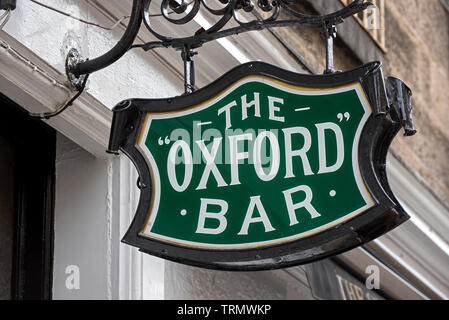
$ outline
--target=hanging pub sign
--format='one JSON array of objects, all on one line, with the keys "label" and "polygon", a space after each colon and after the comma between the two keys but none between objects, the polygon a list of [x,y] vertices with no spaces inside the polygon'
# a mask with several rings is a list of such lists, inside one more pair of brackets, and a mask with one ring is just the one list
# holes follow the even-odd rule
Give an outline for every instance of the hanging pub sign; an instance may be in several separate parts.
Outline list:
[{"label": "hanging pub sign", "polygon": [[[159,48],[169,48],[180,51],[184,66],[184,95],[166,99],[127,99],[115,106],[108,152],[117,154],[120,149],[132,160],[139,174],[137,184],[141,191],[137,212],[130,227],[122,241],[152,255],[191,265],[226,270],[259,270],[281,268],[310,262],[338,254],[377,238],[401,224],[409,218],[391,191],[386,175],[386,160],[389,146],[402,127],[407,136],[415,134],[412,118],[411,91],[399,78],[383,78],[380,62],[373,62],[348,72],[337,72],[334,67],[333,44],[337,34],[337,26],[355,15],[376,6],[371,1],[355,0],[337,11],[323,15],[310,15],[298,11],[298,0],[186,0],[172,1],[134,0],[126,30],[116,45],[109,51],[94,59],[83,59],[75,47],[66,56],[66,74],[77,94],[57,111],[36,115],[44,120],[59,115],[79,97],[85,88],[89,75],[114,63],[129,50],[137,48],[147,51]],[[211,41],[251,31],[281,27],[299,27],[303,26],[321,28],[326,44],[326,68],[323,75],[306,75],[290,72],[262,62],[251,62],[237,67],[202,89],[195,91],[194,50]],[[154,40],[143,44],[133,44],[143,22]],[[208,28],[198,28],[196,17],[204,21],[202,13],[212,20]],[[165,34],[160,31],[171,31],[180,26],[179,34]],[[154,27],[164,22],[171,25],[160,30]],[[197,30],[186,36],[188,30]]]},{"label": "hanging pub sign", "polygon": [[403,126],[407,135],[414,135],[410,101],[411,91],[398,79],[389,77],[385,83],[379,62],[368,64],[351,71],[319,75],[302,75],[259,62],[252,62],[237,67],[206,87],[190,94],[168,99],[127,99],[115,107],[109,147],[110,152],[123,151],[133,162],[138,170],[141,193],[136,216],[122,241],[150,254],[186,264],[225,270],[258,270],[280,268],[309,262],[334,255],[371,241],[396,227],[409,218],[389,188],[386,172],[386,158],[390,143]]}]

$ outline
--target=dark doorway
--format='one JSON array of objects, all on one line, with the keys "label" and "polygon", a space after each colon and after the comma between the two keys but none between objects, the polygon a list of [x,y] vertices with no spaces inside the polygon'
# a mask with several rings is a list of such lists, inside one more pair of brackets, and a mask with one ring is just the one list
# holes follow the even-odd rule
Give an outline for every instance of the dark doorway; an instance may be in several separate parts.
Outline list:
[{"label": "dark doorway", "polygon": [[13,153],[10,144],[0,136],[0,239],[1,237],[0,246],[0,299],[11,299],[11,281],[13,258],[14,221],[14,195],[12,186],[14,185],[13,174]]},{"label": "dark doorway", "polygon": [[54,205],[55,161],[56,132],[43,122],[29,117],[23,109],[5,96],[0,93],[0,249],[0,299],[51,299],[53,252],[53,227]]}]

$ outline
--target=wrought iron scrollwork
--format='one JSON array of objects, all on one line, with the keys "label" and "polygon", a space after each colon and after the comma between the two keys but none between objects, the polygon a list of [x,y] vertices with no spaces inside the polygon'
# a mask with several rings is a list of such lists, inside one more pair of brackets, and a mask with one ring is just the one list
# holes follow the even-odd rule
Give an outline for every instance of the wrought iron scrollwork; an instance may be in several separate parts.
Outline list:
[{"label": "wrought iron scrollwork", "polygon": [[[296,11],[293,6],[297,0],[162,0],[158,13],[151,12],[150,8],[154,10],[153,0],[146,0],[143,11],[143,18],[145,26],[158,40],[142,45],[137,45],[145,50],[149,50],[160,47],[170,47],[180,50],[187,46],[191,48],[197,48],[210,41],[229,36],[249,31],[276,27],[299,26],[314,26],[318,27],[335,26],[341,23],[347,18],[375,5],[361,0],[355,0],[351,4],[336,12],[325,15],[309,15]],[[166,21],[178,25],[184,25],[194,20],[203,10],[219,19],[207,29],[202,28],[190,36],[176,38],[158,33],[153,27],[152,20],[156,17],[163,17]],[[260,14],[254,15],[254,19],[250,21],[243,21],[238,14],[242,12],[251,13],[257,10],[264,12],[263,18]],[[289,18],[279,19],[280,14],[283,10]],[[212,1],[222,7],[216,8],[211,6]],[[227,28],[227,24],[233,24]]]},{"label": "wrought iron scrollwork", "polygon": [[[295,10],[294,6],[297,0],[158,0],[157,5],[155,0],[134,0],[130,22],[124,34],[117,45],[104,55],[93,60],[79,61],[68,69],[69,80],[75,85],[79,82],[82,75],[91,73],[104,68],[117,60],[127,51],[133,48],[141,48],[146,51],[157,48],[172,48],[182,51],[181,56],[184,62],[185,94],[193,92],[195,87],[194,66],[193,58],[195,54],[193,50],[210,41],[250,31],[276,27],[309,26],[321,27],[326,40],[326,68],[325,73],[335,73],[333,62],[333,40],[336,35],[336,26],[341,23],[347,18],[373,6],[372,2],[366,2],[362,0],[355,0],[350,4],[338,11],[325,15],[308,15]],[[202,27],[191,35],[180,37],[172,37],[156,31],[152,24],[154,18],[161,18],[174,25],[183,26],[192,21],[197,17],[203,18],[203,13],[216,19],[207,29]],[[142,20],[145,26],[157,40],[142,44],[132,44],[138,33]],[[286,13],[280,19],[282,11]],[[241,17],[241,12],[246,14]]]}]

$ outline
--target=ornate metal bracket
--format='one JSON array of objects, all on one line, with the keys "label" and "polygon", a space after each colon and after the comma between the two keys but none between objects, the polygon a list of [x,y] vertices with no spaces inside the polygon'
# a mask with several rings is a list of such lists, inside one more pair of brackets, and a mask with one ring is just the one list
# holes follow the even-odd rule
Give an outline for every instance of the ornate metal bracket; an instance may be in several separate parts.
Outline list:
[{"label": "ornate metal bracket", "polygon": [[[336,12],[325,15],[309,15],[298,12],[294,8],[296,0],[163,0],[158,5],[152,0],[133,0],[133,7],[130,22],[125,33],[116,46],[104,55],[94,60],[83,60],[76,49],[70,50],[66,60],[66,72],[69,80],[75,89],[80,90],[87,74],[103,68],[114,62],[128,50],[132,48],[141,48],[146,51],[157,48],[171,48],[181,51],[181,57],[184,63],[184,95],[191,94],[195,89],[195,74],[193,58],[196,54],[195,49],[208,42],[229,36],[250,31],[279,27],[302,26],[308,26],[321,27],[326,43],[326,68],[323,74],[331,74],[336,72],[334,66],[334,40],[337,34],[337,25],[343,22],[347,18],[374,6],[371,2],[366,2],[362,0],[355,0],[349,5]],[[157,32],[153,27],[152,22],[154,18],[162,18],[175,25],[185,25],[203,14],[218,18],[208,29],[201,28],[191,35],[183,37],[171,37]],[[396,83],[393,79],[388,79],[388,89],[391,96],[400,96],[399,101],[393,101],[389,108],[401,117],[401,122],[406,131],[406,135],[411,135],[415,133],[411,116],[410,90]],[[158,40],[142,44],[131,45],[138,33],[142,20],[147,28]],[[377,83],[384,83],[382,78],[374,80]],[[152,13],[155,8],[161,13]],[[280,18],[282,13],[286,13],[285,18]],[[243,17],[240,13],[251,13]]]},{"label": "ornate metal bracket", "polygon": [[65,63],[65,71],[70,83],[73,87],[74,88],[79,91],[80,90],[85,79],[86,75],[76,76],[74,75],[73,71],[76,65],[83,62],[84,60],[82,59],[80,54],[78,50],[74,48],[72,48],[68,53]]},{"label": "ornate metal bracket", "polygon": [[[102,56],[92,60],[83,61],[74,49],[67,56],[66,69],[68,77],[73,86],[79,90],[82,76],[102,69],[113,63],[131,48],[141,48],[146,51],[156,48],[172,48],[182,51],[181,56],[184,62],[185,78],[185,95],[194,91],[194,65],[192,57],[195,53],[193,49],[200,47],[205,43],[225,37],[251,31],[277,27],[304,26],[313,26],[323,28],[326,41],[326,73],[334,73],[333,56],[333,40],[336,36],[336,26],[349,17],[373,6],[372,2],[366,2],[362,0],[355,0],[349,5],[340,10],[330,14],[320,16],[303,14],[294,9],[295,0],[162,0],[158,6],[154,0],[133,0],[133,6],[130,21],[124,34],[116,46]],[[216,17],[215,22],[207,29],[201,28],[191,35],[183,37],[173,37],[161,34],[154,29],[152,22],[155,17],[162,18],[175,25],[184,25],[192,21],[197,17],[203,17],[203,13],[209,16]],[[142,20],[147,28],[158,40],[142,44],[132,45],[138,33]],[[286,13],[286,18],[279,18],[282,13]],[[155,8],[161,13],[152,13]],[[240,13],[255,13],[245,16]]]},{"label": "ornate metal bracket", "polygon": [[[200,47],[207,42],[228,36],[255,30],[278,27],[301,26],[311,26],[322,27],[326,42],[326,67],[325,74],[334,73],[333,46],[333,41],[337,33],[336,26],[349,17],[373,6],[373,3],[356,0],[349,5],[338,11],[327,15],[320,16],[303,14],[294,9],[295,0],[257,0],[257,8],[265,13],[266,17],[262,18],[258,12],[252,0],[221,0],[217,1],[207,0],[162,0],[158,15],[151,12],[155,9],[152,0],[146,0],[143,10],[143,20],[146,27],[158,40],[141,45],[134,45],[133,47],[140,47],[146,51],[156,48],[169,47],[182,51],[182,56],[185,68],[185,94],[191,93],[194,89],[194,67],[192,57],[193,49]],[[206,30],[201,28],[190,36],[176,38],[161,34],[154,29],[152,22],[155,17],[162,17],[170,23],[177,25],[184,25],[193,20],[201,14],[201,7],[207,13],[218,18],[216,22]],[[245,21],[238,15],[243,12],[254,13],[254,20]],[[282,10],[289,18],[279,19]],[[214,2],[215,8],[211,7],[209,2]],[[234,25],[227,28],[226,25]]]},{"label": "ornate metal bracket", "polygon": [[[152,0],[147,0],[144,6],[143,20],[146,27],[158,40],[140,46],[145,50],[162,47],[170,47],[181,50],[186,46],[197,48],[208,42],[224,37],[250,31],[276,27],[305,26],[327,27],[335,30],[335,26],[342,23],[345,19],[375,5],[370,2],[365,2],[361,0],[356,0],[342,10],[326,15],[319,16],[300,13],[292,8],[297,0],[257,0],[257,7],[269,16],[265,18],[256,18],[252,21],[244,21],[239,17],[239,13],[255,11],[254,1],[248,0],[221,0],[217,1],[207,0],[163,0],[160,7],[160,14],[154,14],[150,12],[152,8]],[[201,7],[214,16],[219,17],[217,22],[207,29],[199,29],[195,34],[185,37],[175,38],[158,33],[153,27],[152,22],[153,18],[161,16],[171,23],[178,25],[183,25],[195,19],[200,13]],[[278,19],[282,10],[292,18],[284,19]],[[211,8],[208,2],[220,3],[222,8]],[[239,26],[224,28],[233,21]]]},{"label": "ornate metal bracket", "polygon": [[395,118],[394,120],[399,122],[404,129],[404,136],[412,136],[416,134],[417,130],[415,129],[412,114],[413,110],[411,100],[412,94],[412,90],[401,80],[397,78],[393,77],[387,77],[386,84],[388,95],[390,102],[390,114]]}]

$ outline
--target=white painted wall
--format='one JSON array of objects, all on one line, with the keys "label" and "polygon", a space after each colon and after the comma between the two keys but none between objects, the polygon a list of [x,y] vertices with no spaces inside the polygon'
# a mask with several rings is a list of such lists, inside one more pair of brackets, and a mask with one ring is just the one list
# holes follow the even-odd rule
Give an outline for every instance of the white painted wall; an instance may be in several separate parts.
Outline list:
[{"label": "white painted wall", "polygon": [[[129,226],[137,205],[139,191],[136,186],[137,172],[126,157],[118,157],[107,159],[98,159],[68,139],[59,134],[57,138],[56,177],[54,271],[53,299],[164,299],[164,279],[165,261],[138,252],[137,249],[121,243],[121,238]],[[75,285],[74,276],[79,278],[79,286]]]},{"label": "white painted wall", "polygon": [[[53,297],[57,299],[103,299],[110,298],[112,294],[111,260],[110,249],[112,237],[111,214],[109,209],[108,188],[110,175],[108,171],[111,161],[97,159],[61,135],[58,135],[57,142],[56,173],[55,231],[54,245],[54,274]],[[76,266],[79,270],[79,286],[66,286],[66,280],[75,275],[71,273],[66,275],[66,271],[69,266]]]},{"label": "white painted wall", "polygon": [[[115,45],[123,33],[123,28],[119,27],[111,31],[104,30],[97,27],[84,24],[78,21],[48,10],[30,1],[19,1],[17,8],[13,11],[9,21],[3,30],[39,56],[55,69],[64,74],[65,70],[65,58],[70,48],[76,47],[84,58],[95,58],[106,52]],[[154,54],[143,53],[139,50],[134,50],[127,53],[124,57],[108,68],[97,72],[91,75],[87,91],[105,105],[110,108],[125,98],[136,97],[164,97],[182,94],[183,86],[182,79],[169,67],[162,64]],[[94,6],[85,1],[71,0],[53,0],[43,2],[75,16],[106,26],[110,26],[114,23]]]}]

